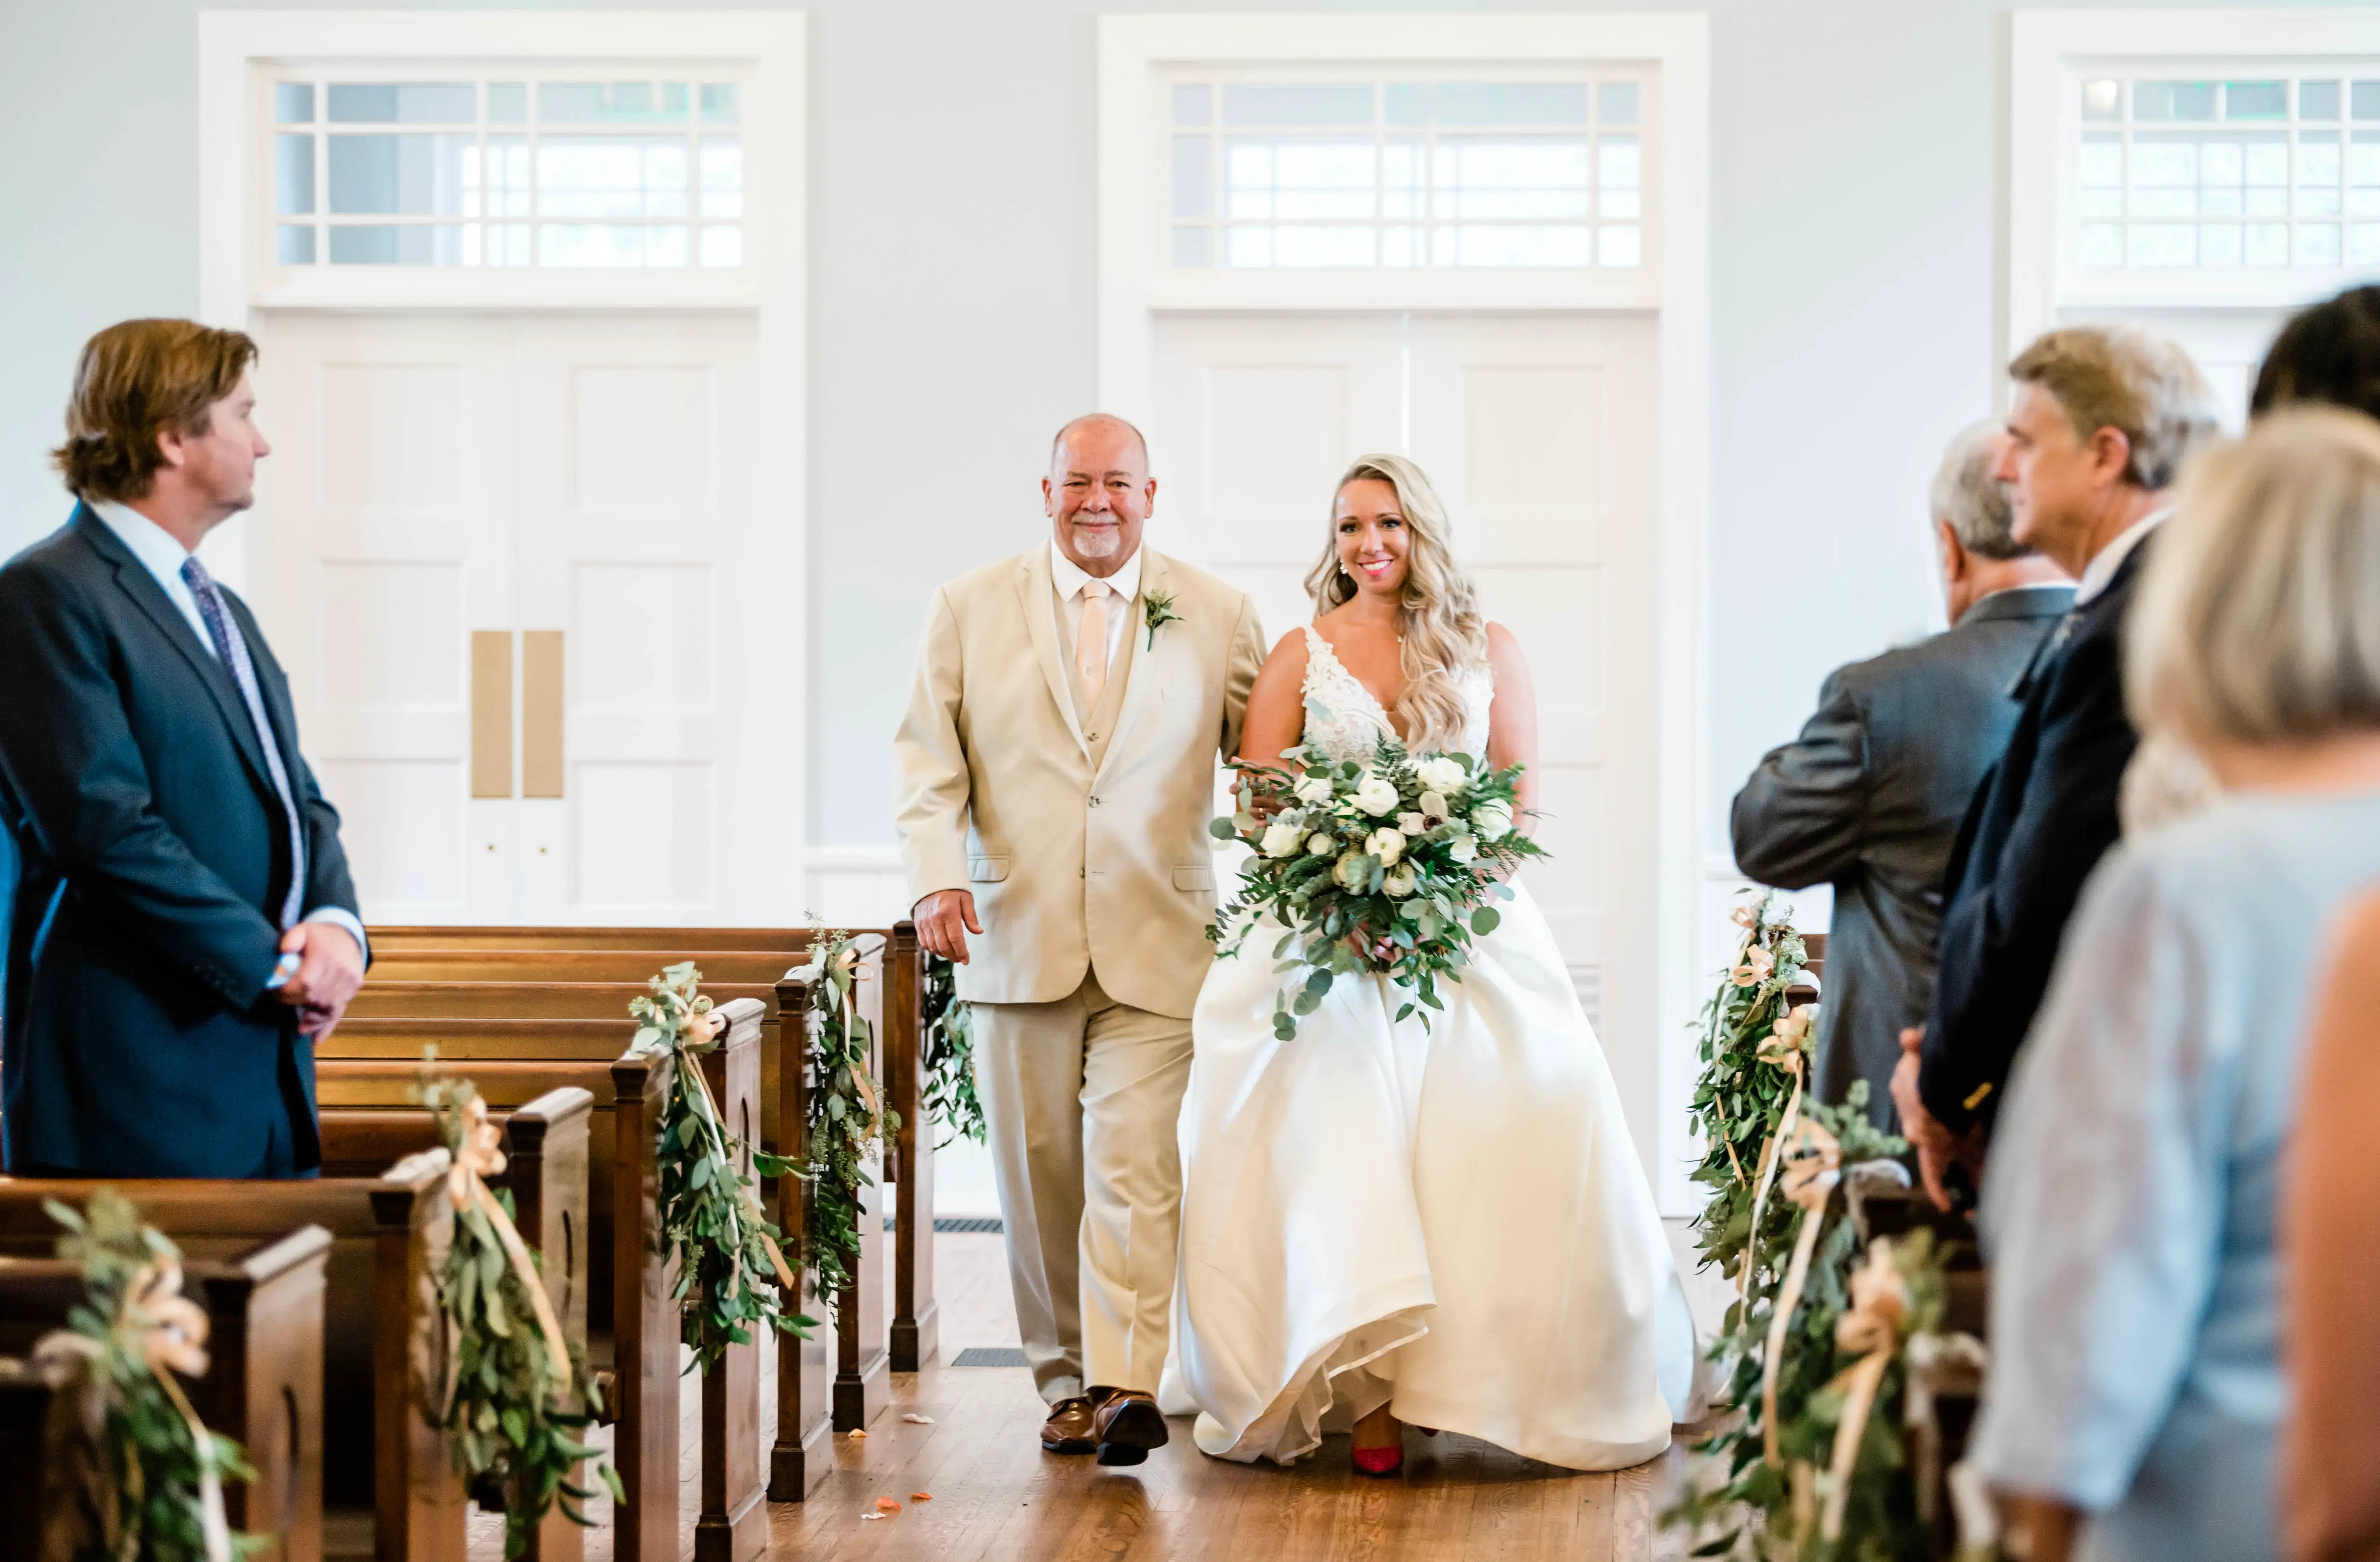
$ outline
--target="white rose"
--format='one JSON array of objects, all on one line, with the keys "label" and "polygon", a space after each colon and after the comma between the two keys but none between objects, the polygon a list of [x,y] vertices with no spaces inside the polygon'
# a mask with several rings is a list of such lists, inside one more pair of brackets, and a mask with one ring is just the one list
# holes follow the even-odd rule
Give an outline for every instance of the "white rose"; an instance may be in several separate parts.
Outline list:
[{"label": "white rose", "polygon": [[1351,852],[1342,855],[1333,869],[1333,878],[1342,887],[1353,891],[1361,892],[1368,884],[1369,866],[1363,854]]},{"label": "white rose", "polygon": [[1390,896],[1402,899],[1414,894],[1417,881],[1417,874],[1411,865],[1402,865],[1384,875],[1383,890]]},{"label": "white rose", "polygon": [[1373,774],[1365,777],[1354,793],[1353,802],[1361,811],[1376,817],[1386,816],[1398,808],[1400,798],[1395,785],[1383,776]]},{"label": "white rose", "polygon": [[[1433,756],[1419,762],[1415,768],[1416,777],[1422,786],[1428,791],[1442,793],[1460,790],[1468,781],[1468,773],[1458,761],[1443,756]],[[1425,811],[1443,811],[1428,809],[1425,803]]]},{"label": "white rose", "polygon": [[1453,861],[1459,864],[1468,864],[1476,857],[1476,843],[1475,838],[1468,834],[1458,834],[1449,839],[1447,844],[1449,853]]},{"label": "white rose", "polygon": [[1329,803],[1333,794],[1333,784],[1328,777],[1309,774],[1299,780],[1293,788],[1293,793],[1300,801],[1310,804]]},{"label": "white rose", "polygon": [[1306,850],[1311,854],[1318,856],[1331,854],[1337,848],[1337,842],[1328,832],[1317,831],[1310,836],[1306,842]]},{"label": "white rose", "polygon": [[1295,854],[1303,842],[1304,831],[1295,821],[1275,821],[1267,828],[1262,838],[1261,849],[1267,857],[1281,858]]},{"label": "white rose", "polygon": [[1514,817],[1511,804],[1501,799],[1489,799],[1477,805],[1471,813],[1471,824],[1480,838],[1489,842],[1500,840],[1513,829]]},{"label": "white rose", "polygon": [[1425,832],[1430,827],[1423,812],[1406,812],[1399,816],[1396,822],[1397,828],[1408,836],[1417,835]]},{"label": "white rose", "polygon": [[1395,864],[1399,859],[1406,843],[1405,836],[1397,829],[1384,827],[1374,830],[1366,841],[1366,849],[1369,854],[1379,858],[1384,867]]}]

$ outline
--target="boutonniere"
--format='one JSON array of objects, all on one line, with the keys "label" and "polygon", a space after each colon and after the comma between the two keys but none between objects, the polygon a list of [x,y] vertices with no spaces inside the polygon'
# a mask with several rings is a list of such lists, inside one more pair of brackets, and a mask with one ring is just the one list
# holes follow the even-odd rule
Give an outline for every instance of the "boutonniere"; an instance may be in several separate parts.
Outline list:
[{"label": "boutonniere", "polygon": [[1173,611],[1175,599],[1170,592],[1153,591],[1144,596],[1144,619],[1148,631],[1148,649],[1153,650],[1156,630],[1164,624],[1179,621],[1179,616]]}]

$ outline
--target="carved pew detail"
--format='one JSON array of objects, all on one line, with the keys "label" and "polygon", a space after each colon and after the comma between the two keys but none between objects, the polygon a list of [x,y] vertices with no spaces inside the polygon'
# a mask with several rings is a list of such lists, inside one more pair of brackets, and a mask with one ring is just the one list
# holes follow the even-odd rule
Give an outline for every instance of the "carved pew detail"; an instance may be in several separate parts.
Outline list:
[{"label": "carved pew detail", "polygon": [[[185,1265],[185,1290],[210,1314],[209,1373],[188,1387],[193,1406],[208,1427],[240,1440],[258,1476],[252,1482],[225,1483],[225,1508],[231,1528],[266,1537],[271,1544],[252,1555],[262,1562],[321,1562],[322,1541],[322,1475],[324,1265],[333,1239],[319,1226],[306,1226],[221,1260],[199,1260]],[[0,1258],[0,1355],[21,1358],[49,1331],[65,1326],[69,1309],[82,1303],[87,1292],[79,1266],[51,1258]],[[3,1465],[10,1485],[31,1483],[42,1452],[37,1438],[27,1463]],[[31,1556],[2,1543],[0,1554]]]},{"label": "carved pew detail", "polygon": [[[0,1253],[47,1254],[56,1229],[42,1205],[48,1197],[79,1206],[99,1186],[113,1186],[181,1247],[194,1268],[255,1251],[259,1239],[278,1238],[308,1224],[322,1228],[332,1240],[322,1253],[322,1347],[316,1358],[322,1404],[370,1404],[370,1415],[318,1416],[322,1556],[370,1556],[377,1562],[464,1562],[466,1501],[446,1448],[419,1412],[407,1348],[430,1299],[421,1283],[429,1253],[442,1247],[452,1217],[442,1174],[428,1172],[401,1181],[352,1178],[285,1182],[118,1180],[100,1181],[0,1179]],[[306,1426],[300,1419],[298,1481],[310,1484]],[[332,1522],[327,1511],[361,1507],[363,1522]]]}]

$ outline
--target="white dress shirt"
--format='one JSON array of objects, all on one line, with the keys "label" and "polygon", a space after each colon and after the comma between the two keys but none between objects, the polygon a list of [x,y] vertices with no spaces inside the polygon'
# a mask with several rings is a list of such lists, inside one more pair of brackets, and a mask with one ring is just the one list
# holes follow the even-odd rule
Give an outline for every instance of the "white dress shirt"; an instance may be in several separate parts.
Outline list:
[{"label": "white dress shirt", "polygon": [[2153,511],[2137,521],[2105,546],[2087,564],[2076,586],[2073,606],[2079,609],[2102,594],[2124,561],[2150,531],[2172,515],[2172,507],[2165,506]]},{"label": "white dress shirt", "polygon": [[[1053,587],[1057,595],[1062,640],[1072,660],[1077,645],[1083,611],[1083,587],[1094,578],[1064,555],[1053,540],[1050,545]],[[1138,592],[1142,563],[1137,548],[1120,568],[1103,580],[1115,595],[1108,608],[1108,639],[1106,665],[1113,669],[1128,624],[1130,604]]]},{"label": "white dress shirt", "polygon": [[[193,593],[180,570],[192,552],[156,522],[128,506],[115,502],[87,502],[91,511],[131,551],[189,624],[200,645],[220,663],[221,658]],[[360,921],[344,908],[325,905],[307,912],[299,920],[327,922],[343,928],[354,938],[359,951],[369,951],[368,940]],[[267,986],[279,987],[285,978],[278,974]],[[239,633],[237,618],[230,618],[226,627]],[[290,767],[294,787],[296,767]]]}]

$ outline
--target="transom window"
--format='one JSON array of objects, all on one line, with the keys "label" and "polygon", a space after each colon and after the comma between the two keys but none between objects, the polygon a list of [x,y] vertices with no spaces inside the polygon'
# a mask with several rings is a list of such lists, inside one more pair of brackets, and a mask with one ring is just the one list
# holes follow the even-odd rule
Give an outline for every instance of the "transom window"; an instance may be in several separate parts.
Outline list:
[{"label": "transom window", "polygon": [[282,266],[404,265],[446,267],[732,268],[743,265],[744,188],[738,85],[733,81],[538,79],[377,81],[326,79],[277,80],[273,85],[273,254]]},{"label": "transom window", "polygon": [[2380,267],[2380,65],[2364,79],[2338,68],[2301,75],[2243,73],[2242,79],[2093,75],[2082,79],[2071,243],[2073,264],[2083,269]]},{"label": "transom window", "polygon": [[1445,267],[1640,268],[1645,258],[1645,90],[1639,79],[1599,76],[1526,80],[1415,78],[1382,81],[1238,79],[1195,72],[1172,78],[1169,95],[1169,260],[1174,269]]}]

